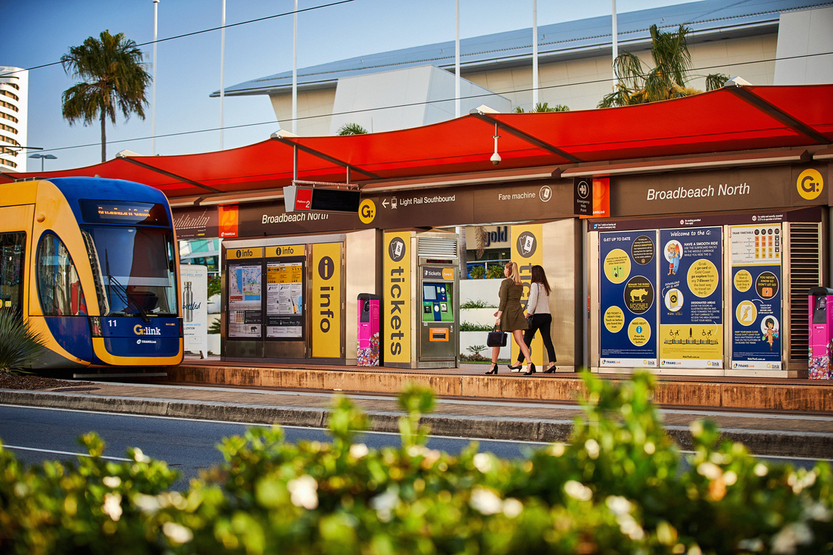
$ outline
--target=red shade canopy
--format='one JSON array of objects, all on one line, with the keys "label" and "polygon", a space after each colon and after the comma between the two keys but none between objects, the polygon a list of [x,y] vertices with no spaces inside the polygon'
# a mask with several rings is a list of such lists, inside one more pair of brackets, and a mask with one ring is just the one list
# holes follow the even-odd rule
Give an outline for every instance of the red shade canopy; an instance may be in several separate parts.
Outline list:
[{"label": "red shade canopy", "polygon": [[627,107],[569,112],[516,114],[473,114],[433,125],[384,133],[350,136],[277,138],[235,149],[191,155],[118,158],[93,166],[61,171],[0,174],[0,181],[37,177],[92,176],[123,179],[145,183],[161,190],[170,198],[274,189],[289,185],[293,181],[295,153],[297,147],[297,178],[304,181],[345,182],[349,168],[349,181],[360,185],[388,180],[488,171],[495,168],[491,163],[496,125],[501,170],[589,162],[613,161],[734,151],[832,144],[833,140],[833,85],[806,85],[802,86],[735,86],[679,99]]}]

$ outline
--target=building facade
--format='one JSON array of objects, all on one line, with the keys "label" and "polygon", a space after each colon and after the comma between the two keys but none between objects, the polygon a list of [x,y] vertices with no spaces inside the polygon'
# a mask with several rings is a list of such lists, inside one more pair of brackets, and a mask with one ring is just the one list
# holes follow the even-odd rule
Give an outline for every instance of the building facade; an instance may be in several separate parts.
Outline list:
[{"label": "building facade", "polygon": [[12,67],[0,67],[0,171],[9,171],[22,172],[26,171],[26,152],[24,148],[27,143],[28,85],[28,70]]},{"label": "building facade", "polygon": [[[618,52],[631,51],[652,68],[650,26],[656,24],[664,32],[674,32],[683,24],[690,30],[687,39],[691,57],[690,88],[706,90],[705,75],[720,73],[757,85],[821,83],[833,82],[833,58],[830,33],[823,31],[833,25],[833,3],[804,0],[753,0],[727,5],[719,0],[707,0],[618,14]],[[373,133],[430,124],[454,117],[454,109],[441,110],[443,103],[453,105],[454,86],[440,86],[431,68],[453,76],[455,61],[453,41],[341,60],[298,70],[298,135],[305,136],[333,135],[344,122],[358,123]],[[538,26],[538,103],[567,106],[571,110],[593,109],[613,89],[611,16],[575,21]],[[533,110],[532,28],[460,40],[463,114],[482,104],[501,112],[517,109]],[[292,71],[288,71],[227,87],[225,96],[269,95],[277,120],[284,129],[292,129]],[[423,113],[431,107],[435,110],[431,120]]]}]

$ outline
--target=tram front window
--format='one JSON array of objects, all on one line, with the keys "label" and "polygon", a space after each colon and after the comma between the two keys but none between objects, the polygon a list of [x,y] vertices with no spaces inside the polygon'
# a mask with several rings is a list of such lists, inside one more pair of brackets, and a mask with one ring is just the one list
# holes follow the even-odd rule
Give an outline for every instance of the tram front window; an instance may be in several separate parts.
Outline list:
[{"label": "tram front window", "polygon": [[139,227],[102,227],[96,226],[85,229],[93,244],[91,258],[96,258],[99,267],[101,286],[105,293],[110,315],[140,315],[175,316],[177,312],[177,296],[173,239],[170,230]]}]

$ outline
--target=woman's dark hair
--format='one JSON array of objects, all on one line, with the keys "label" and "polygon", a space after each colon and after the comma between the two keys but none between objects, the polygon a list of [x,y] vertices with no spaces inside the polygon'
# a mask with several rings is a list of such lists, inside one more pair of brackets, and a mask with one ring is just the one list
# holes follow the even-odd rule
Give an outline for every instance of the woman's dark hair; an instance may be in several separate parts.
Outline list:
[{"label": "woman's dark hair", "polygon": [[541,283],[546,290],[548,296],[551,291],[550,285],[548,283],[543,267],[539,265],[533,265],[531,272],[531,282]]}]

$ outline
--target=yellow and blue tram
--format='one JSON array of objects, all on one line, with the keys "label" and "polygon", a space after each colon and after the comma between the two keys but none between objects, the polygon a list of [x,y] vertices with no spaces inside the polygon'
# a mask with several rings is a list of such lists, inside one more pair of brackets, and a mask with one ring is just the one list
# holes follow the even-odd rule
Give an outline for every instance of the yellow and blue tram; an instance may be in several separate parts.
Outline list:
[{"label": "yellow and blue tram", "polygon": [[43,339],[46,349],[32,364],[33,369],[76,369],[88,367],[128,366],[133,367],[167,366],[179,364],[183,356],[183,329],[178,285],[179,263],[171,210],[165,195],[154,188],[134,182],[97,178],[67,177],[47,180],[20,181],[0,186],[0,301],[4,309],[17,311]]}]

